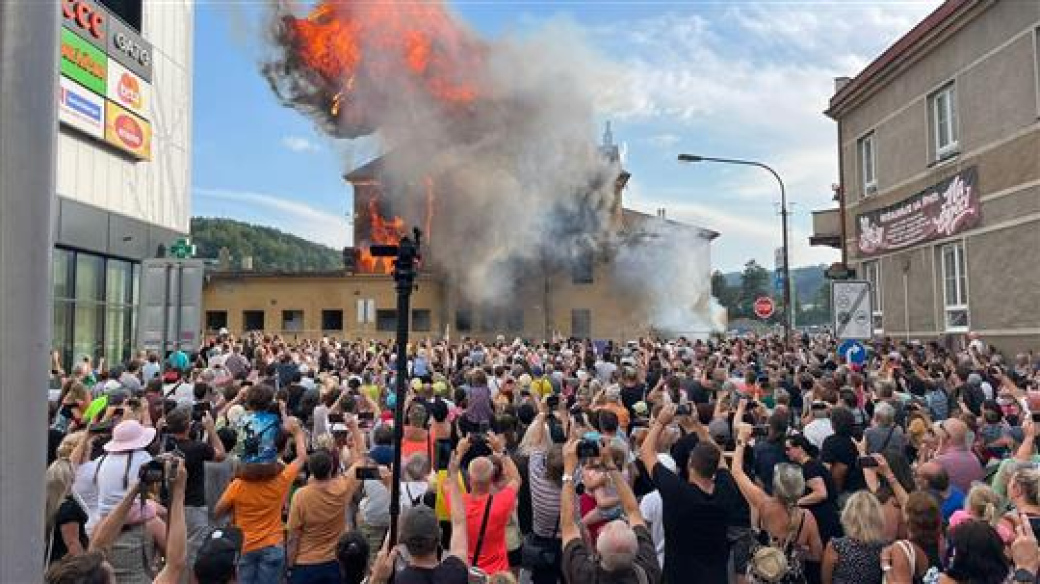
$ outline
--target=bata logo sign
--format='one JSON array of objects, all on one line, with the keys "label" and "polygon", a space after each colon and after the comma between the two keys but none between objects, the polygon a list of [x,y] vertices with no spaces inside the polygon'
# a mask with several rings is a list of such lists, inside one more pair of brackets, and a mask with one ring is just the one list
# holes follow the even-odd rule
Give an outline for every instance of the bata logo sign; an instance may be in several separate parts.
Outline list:
[{"label": "bata logo sign", "polygon": [[150,107],[152,87],[131,71],[114,60],[110,60],[108,64],[107,77],[107,98],[137,115],[146,119],[150,118]]},{"label": "bata logo sign", "polygon": [[105,137],[106,141],[138,158],[148,159],[151,155],[151,128],[148,122],[140,118],[112,102],[106,102],[106,126]]},{"label": "bata logo sign", "polygon": [[95,3],[84,0],[62,0],[62,14],[65,22],[72,25],[74,29],[78,29],[84,32],[99,43],[105,42],[105,26],[107,22],[107,16]]}]

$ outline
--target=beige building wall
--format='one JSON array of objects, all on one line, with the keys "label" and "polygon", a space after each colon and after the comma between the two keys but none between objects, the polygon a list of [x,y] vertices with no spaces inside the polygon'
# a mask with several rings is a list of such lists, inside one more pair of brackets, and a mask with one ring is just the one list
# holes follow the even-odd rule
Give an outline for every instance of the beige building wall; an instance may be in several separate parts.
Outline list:
[{"label": "beige building wall", "polygon": [[[940,247],[962,241],[966,256],[969,302],[969,330],[980,332],[987,341],[1007,351],[1040,347],[1040,2],[978,2],[919,43],[932,45],[914,61],[876,73],[876,88],[833,109],[841,127],[842,177],[846,199],[845,221],[849,262],[862,276],[864,260],[878,261],[881,269],[882,334],[908,338],[924,338],[963,333],[964,329],[948,329],[945,321]],[[930,241],[910,248],[866,259],[857,252],[856,215],[892,205],[973,166],[977,167],[982,220],[977,226],[948,238]],[[929,114],[929,96],[952,81],[956,94],[957,154],[941,161],[935,158]],[[859,140],[870,132],[875,133],[877,192],[865,194],[858,148]]]}]

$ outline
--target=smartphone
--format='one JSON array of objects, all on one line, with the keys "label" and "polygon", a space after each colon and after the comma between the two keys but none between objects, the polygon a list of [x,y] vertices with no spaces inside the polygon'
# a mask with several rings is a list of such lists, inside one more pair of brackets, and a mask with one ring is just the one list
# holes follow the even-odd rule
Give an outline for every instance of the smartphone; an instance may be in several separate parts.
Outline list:
[{"label": "smartphone", "polygon": [[122,407],[117,407],[113,409],[112,413],[112,417],[117,417],[115,416],[121,417],[124,415],[125,411],[126,410]]},{"label": "smartphone", "polygon": [[374,420],[374,412],[368,411],[364,411],[362,412],[358,412],[357,416],[359,420],[368,421]]},{"label": "smartphone", "polygon": [[360,467],[356,469],[356,480],[380,480],[380,473],[378,467]]},{"label": "smartphone", "polygon": [[1033,412],[1031,415],[1032,421],[1035,423],[1040,423],[1040,412]]},{"label": "smartphone", "polygon": [[861,468],[875,468],[879,466],[878,461],[874,457],[870,456],[862,456],[858,458],[859,464]]},{"label": "smartphone", "polygon": [[341,413],[328,413],[328,420],[329,424],[336,423],[344,423],[344,415]]}]

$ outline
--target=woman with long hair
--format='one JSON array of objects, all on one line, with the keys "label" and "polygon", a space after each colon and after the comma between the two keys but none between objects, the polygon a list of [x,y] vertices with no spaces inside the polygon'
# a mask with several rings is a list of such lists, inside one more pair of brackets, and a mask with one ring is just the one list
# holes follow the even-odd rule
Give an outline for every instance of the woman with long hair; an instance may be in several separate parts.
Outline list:
[{"label": "woman with long hair", "polygon": [[58,458],[47,468],[46,479],[45,531],[47,535],[47,553],[46,560],[50,565],[68,555],[78,555],[84,553],[87,549],[89,542],[85,527],[89,517],[86,507],[71,493],[75,475],[75,465],[67,458]]},{"label": "woman with long hair", "polygon": [[863,471],[864,479],[868,488],[878,499],[881,504],[885,525],[885,537],[887,542],[907,538],[907,528],[904,511],[907,496],[914,487],[913,472],[905,456],[899,451],[890,449],[881,454],[870,455],[876,462],[876,466],[864,466]]},{"label": "woman with long hair", "polygon": [[824,552],[821,570],[821,581],[825,584],[880,584],[882,580],[880,556],[885,543],[884,522],[882,507],[876,496],[867,491],[857,491],[850,496],[842,511],[841,520],[845,536],[832,539]]},{"label": "woman with long hair", "polygon": [[923,582],[926,575],[932,576],[937,575],[942,568],[942,560],[945,550],[945,542],[942,531],[942,517],[938,503],[931,494],[921,491],[914,491],[908,495],[903,507],[908,533],[908,540],[898,540],[892,545],[883,550],[881,556],[881,567],[891,582],[904,582],[916,584]]},{"label": "woman with long hair", "polygon": [[801,467],[806,489],[804,495],[799,499],[798,504],[812,512],[819,529],[822,547],[827,545],[831,538],[841,536],[840,512],[837,503],[837,491],[830,474],[822,463],[817,459],[818,449],[803,434],[795,434],[786,438],[786,456],[793,462]]},{"label": "woman with long hair", "polygon": [[1014,528],[1003,523],[1000,511],[1003,505],[1001,498],[989,485],[979,484],[972,487],[965,500],[965,508],[953,513],[948,524],[951,530],[962,523],[972,520],[984,521],[994,527],[1006,545],[1010,545],[1015,536]]},{"label": "woman with long hair", "polygon": [[1006,581],[1010,568],[1001,539],[993,527],[981,521],[968,521],[951,531],[950,543],[953,549],[953,553],[950,568],[940,577],[939,584],[999,584]]},{"label": "woman with long hair", "polygon": [[[730,469],[739,490],[751,508],[756,510],[755,525],[766,541],[760,541],[763,545],[770,544],[782,548],[789,563],[796,564],[788,570],[793,579],[783,581],[805,581],[803,562],[817,562],[821,559],[822,545],[816,521],[812,513],[799,507],[799,501],[805,493],[805,483],[800,466],[782,462],[774,467],[773,494],[769,495],[748,476],[744,469],[745,450],[754,426],[742,423],[737,426],[738,438]],[[747,401],[742,399],[737,409],[736,420],[742,420]],[[754,565],[749,565],[749,575],[753,577]]]}]

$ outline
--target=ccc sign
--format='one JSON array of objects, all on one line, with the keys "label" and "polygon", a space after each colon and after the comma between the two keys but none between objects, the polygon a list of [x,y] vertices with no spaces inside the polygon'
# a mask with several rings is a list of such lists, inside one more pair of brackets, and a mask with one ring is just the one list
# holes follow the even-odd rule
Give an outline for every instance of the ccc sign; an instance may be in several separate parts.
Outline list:
[{"label": "ccc sign", "polygon": [[62,12],[64,22],[81,35],[100,47],[103,47],[106,41],[106,34],[107,14],[96,4],[89,0],[62,0]]}]

